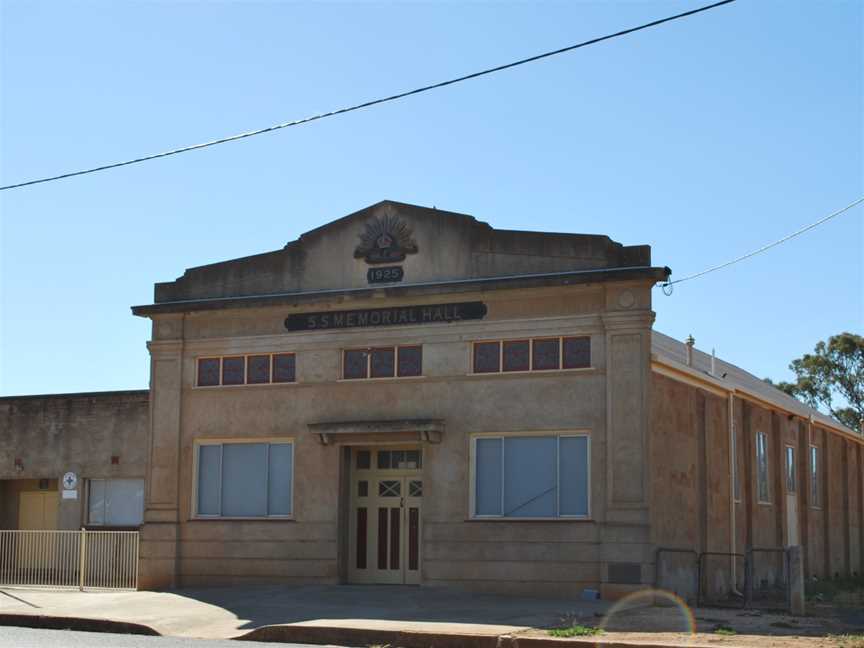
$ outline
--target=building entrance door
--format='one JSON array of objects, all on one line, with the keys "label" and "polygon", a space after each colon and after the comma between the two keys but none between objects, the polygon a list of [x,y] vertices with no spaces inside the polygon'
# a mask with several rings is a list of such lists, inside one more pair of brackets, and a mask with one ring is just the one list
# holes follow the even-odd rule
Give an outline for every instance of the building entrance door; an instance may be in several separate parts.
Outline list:
[{"label": "building entrance door", "polygon": [[422,451],[416,446],[388,446],[375,448],[365,447],[352,448],[351,461],[351,507],[349,529],[349,581],[355,583],[420,584],[421,518],[423,490],[422,465]]},{"label": "building entrance door", "polygon": [[57,525],[58,501],[58,493],[54,491],[21,491],[19,497],[19,517],[18,526],[19,530],[55,530]]}]

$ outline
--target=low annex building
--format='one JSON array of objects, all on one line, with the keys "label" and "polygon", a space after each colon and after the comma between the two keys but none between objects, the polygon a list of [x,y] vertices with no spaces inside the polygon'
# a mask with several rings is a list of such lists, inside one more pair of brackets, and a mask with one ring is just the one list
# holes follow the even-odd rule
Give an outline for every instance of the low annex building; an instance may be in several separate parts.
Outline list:
[{"label": "low annex building", "polygon": [[[125,524],[141,525],[140,581],[143,588],[242,583],[391,583],[543,595],[598,590],[609,599],[659,582],[686,594],[690,576],[658,564],[658,548],[741,554],[748,547],[803,545],[808,576],[864,574],[864,438],[741,370],[653,331],[652,286],[668,277],[670,269],[652,265],[649,246],[624,246],[603,236],[497,230],[467,215],[385,201],[306,233],[277,251],[186,270],[178,280],[156,285],[154,303],[133,307],[133,314],[152,319],[150,393],[0,398],[0,518],[7,527],[31,519],[15,513],[24,492],[60,493],[62,474],[77,472],[80,498],[59,501],[58,529],[100,523],[96,503],[110,500]],[[711,562],[711,588],[735,590],[745,577],[734,560]],[[134,484],[105,481],[143,478],[144,506],[134,510]],[[66,443],[59,458],[33,441],[50,437]],[[776,566],[767,561],[756,576],[757,584],[777,580]]]}]

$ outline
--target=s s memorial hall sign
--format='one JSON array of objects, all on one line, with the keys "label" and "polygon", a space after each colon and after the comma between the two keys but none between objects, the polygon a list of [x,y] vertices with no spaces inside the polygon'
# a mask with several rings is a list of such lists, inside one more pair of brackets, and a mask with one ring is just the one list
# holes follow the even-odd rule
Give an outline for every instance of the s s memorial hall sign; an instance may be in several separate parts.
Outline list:
[{"label": "s s memorial hall sign", "polygon": [[296,314],[286,317],[285,326],[289,331],[301,331],[348,328],[401,325],[422,324],[482,319],[487,314],[487,307],[482,301],[454,303],[340,311],[331,311]]}]

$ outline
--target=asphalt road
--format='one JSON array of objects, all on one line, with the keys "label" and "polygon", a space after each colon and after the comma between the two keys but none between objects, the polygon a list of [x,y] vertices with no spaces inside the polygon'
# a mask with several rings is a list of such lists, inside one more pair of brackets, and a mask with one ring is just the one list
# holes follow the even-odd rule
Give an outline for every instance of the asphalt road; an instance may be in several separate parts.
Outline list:
[{"label": "asphalt road", "polygon": [[220,640],[193,639],[104,633],[97,633],[62,630],[52,630],[2,626],[0,630],[0,648],[222,648],[313,648],[307,644],[298,644]]}]

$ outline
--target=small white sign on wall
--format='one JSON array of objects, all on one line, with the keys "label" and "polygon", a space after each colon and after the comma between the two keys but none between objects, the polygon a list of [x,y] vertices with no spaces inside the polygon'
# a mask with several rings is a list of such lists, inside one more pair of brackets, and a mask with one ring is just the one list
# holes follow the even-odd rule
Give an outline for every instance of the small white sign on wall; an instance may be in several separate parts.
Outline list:
[{"label": "small white sign on wall", "polygon": [[62,479],[62,484],[65,490],[71,490],[76,489],[78,481],[77,475],[73,472],[69,472],[65,473]]},{"label": "small white sign on wall", "polygon": [[62,499],[66,499],[77,500],[78,498],[78,490],[68,490],[64,489],[62,492]]}]

